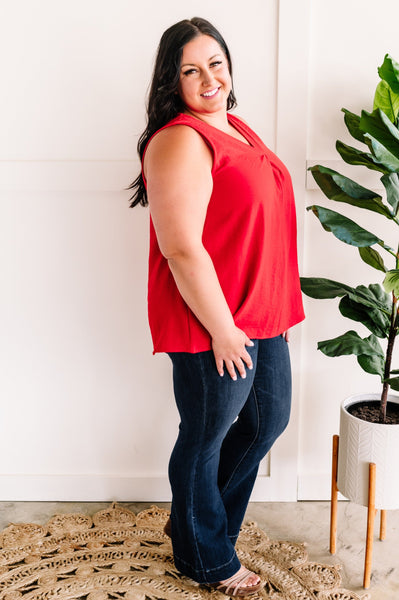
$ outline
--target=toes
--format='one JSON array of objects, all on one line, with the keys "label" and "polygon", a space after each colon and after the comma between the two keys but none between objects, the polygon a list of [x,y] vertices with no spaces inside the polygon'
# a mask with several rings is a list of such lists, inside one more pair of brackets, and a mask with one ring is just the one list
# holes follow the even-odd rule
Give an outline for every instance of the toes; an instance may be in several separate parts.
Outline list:
[{"label": "toes", "polygon": [[237,573],[228,579],[220,582],[221,586],[227,586],[227,588],[235,589],[235,588],[239,589],[250,588],[260,584],[260,577],[255,573],[251,572],[250,570],[243,566],[242,565]]},{"label": "toes", "polygon": [[242,587],[250,587],[256,585],[258,585],[260,582],[260,577],[256,574],[251,572],[247,569],[244,569],[249,573],[251,573],[251,576],[243,582]]}]

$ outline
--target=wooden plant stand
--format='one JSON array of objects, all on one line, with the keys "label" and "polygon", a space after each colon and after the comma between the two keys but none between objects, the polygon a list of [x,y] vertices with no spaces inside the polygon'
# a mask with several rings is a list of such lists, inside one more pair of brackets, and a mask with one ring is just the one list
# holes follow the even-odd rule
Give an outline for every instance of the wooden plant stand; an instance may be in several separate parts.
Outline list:
[{"label": "wooden plant stand", "polygon": [[[373,539],[374,524],[377,511],[375,507],[376,463],[369,463],[368,509],[367,528],[364,575],[363,582],[363,587],[367,590],[370,586],[371,569],[372,561]],[[337,514],[338,494],[337,477],[338,459],[339,439],[339,435],[333,435],[332,469],[331,502],[330,529],[330,553],[335,555],[336,551],[337,523]],[[386,510],[381,510],[380,531],[379,539],[384,540],[386,536]]]}]

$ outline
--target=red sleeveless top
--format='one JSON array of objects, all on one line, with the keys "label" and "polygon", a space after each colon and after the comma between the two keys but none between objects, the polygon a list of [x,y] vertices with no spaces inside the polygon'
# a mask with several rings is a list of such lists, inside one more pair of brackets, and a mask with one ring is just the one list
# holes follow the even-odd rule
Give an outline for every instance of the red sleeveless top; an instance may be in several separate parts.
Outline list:
[{"label": "red sleeveless top", "polygon": [[[165,126],[184,125],[192,127],[204,138],[213,155],[213,191],[209,202],[203,233],[203,243],[213,262],[220,284],[237,326],[253,339],[269,338],[280,334],[304,318],[297,263],[295,205],[290,175],[283,164],[248,126],[235,116],[228,113],[229,123],[247,139],[249,145],[190,115],[180,114]],[[150,240],[148,298],[149,321],[155,352],[198,352],[212,349],[210,336],[181,297],[167,262],[160,251],[152,221],[150,221]]]}]

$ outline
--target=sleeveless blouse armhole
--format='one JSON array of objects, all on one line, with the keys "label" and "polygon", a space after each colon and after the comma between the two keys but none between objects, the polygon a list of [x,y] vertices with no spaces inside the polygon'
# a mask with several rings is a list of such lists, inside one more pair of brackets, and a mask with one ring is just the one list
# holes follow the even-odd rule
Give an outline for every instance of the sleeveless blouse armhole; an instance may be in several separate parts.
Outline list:
[{"label": "sleeveless blouse armhole", "polygon": [[[202,139],[207,147],[210,151],[212,159],[212,165],[211,172],[213,175],[215,168],[216,156],[215,149],[210,141],[206,136],[204,132],[203,134],[198,128],[192,126],[190,123],[185,122],[180,124],[189,127],[195,131]],[[174,125],[178,125],[180,123],[174,123]]]},{"label": "sleeveless blouse armhole", "polygon": [[178,122],[179,118],[174,119],[166,125],[154,133],[148,141],[144,149],[142,158],[141,163],[141,172],[143,179],[145,187],[147,188],[147,183],[146,178],[144,172],[144,161],[147,150],[150,143],[154,138],[158,134],[163,130],[172,126],[181,125],[189,127],[198,133],[203,140],[206,145],[209,149],[212,157],[212,166],[211,173],[213,174],[215,167],[215,149],[205,135],[200,131],[189,123],[185,122],[181,123]]},{"label": "sleeveless blouse armhole", "polygon": [[211,144],[208,139],[206,139],[204,135],[201,134],[201,132],[197,131],[204,141],[206,145],[209,149],[212,157],[212,166],[211,171],[212,175],[214,173],[216,160],[215,159],[215,150]]}]

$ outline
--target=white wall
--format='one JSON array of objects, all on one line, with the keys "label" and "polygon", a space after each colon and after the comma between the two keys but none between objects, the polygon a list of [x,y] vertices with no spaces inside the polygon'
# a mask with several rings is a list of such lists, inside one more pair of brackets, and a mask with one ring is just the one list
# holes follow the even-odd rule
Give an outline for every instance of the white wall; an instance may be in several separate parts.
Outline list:
[{"label": "white wall", "polygon": [[7,0],[4,5],[0,36],[1,54],[9,58],[2,73],[0,157],[2,268],[1,318],[0,500],[37,499],[168,499],[169,489],[166,477],[168,458],[175,438],[178,420],[172,394],[169,358],[153,355],[146,314],[148,209],[128,209],[129,194],[123,190],[137,174],[136,142],[145,124],[144,100],[160,35],[172,22],[198,14],[214,22],[224,33],[234,57],[236,91],[240,101],[240,113],[251,122],[272,147],[276,136],[276,93],[277,1],[249,0],[244,12],[240,2],[224,3],[205,1],[136,3],[124,0],[37,0]]},{"label": "white wall", "polygon": [[[125,0],[4,0],[0,28],[0,50],[3,60],[0,102],[0,259],[1,265],[0,326],[0,500],[36,499],[95,500],[161,500],[169,497],[166,469],[177,426],[168,358],[152,355],[146,315],[146,278],[148,211],[139,207],[130,211],[125,188],[139,169],[134,145],[144,126],[144,97],[158,40],[165,28],[182,18],[200,15],[210,19],[226,36],[233,58],[238,110],[272,149],[276,149],[292,172],[297,200],[301,270],[304,274],[325,276],[355,284],[379,277],[359,262],[355,252],[325,233],[305,205],[326,202],[309,178],[306,188],[306,164],[338,160],[334,147],[336,137],[349,141],[339,109],[344,106],[354,111],[371,106],[377,68],[387,51],[399,60],[399,45],[396,24],[397,0],[384,0],[377,5],[369,0],[258,0],[219,2],[200,0],[137,3]],[[293,499],[279,482],[289,479],[300,499],[328,498],[331,436],[338,431],[338,406],[344,395],[379,388],[377,378],[363,374],[352,357],[330,360],[316,351],[316,340],[332,337],[353,326],[337,313],[335,302],[306,301],[307,320],[293,334],[292,348],[295,390],[292,422],[286,436],[278,444],[273,493],[263,498]],[[366,227],[378,227],[373,213],[362,221]],[[350,216],[354,211],[341,207]]]}]

